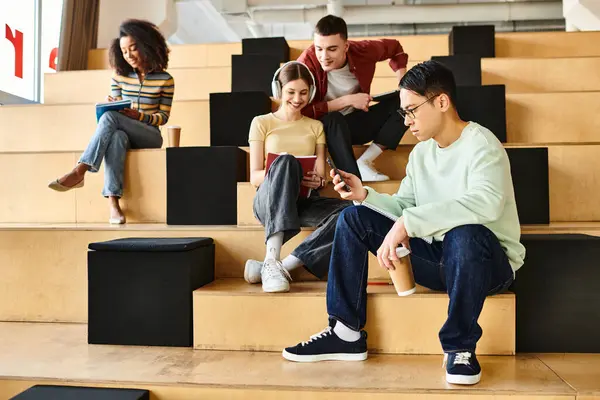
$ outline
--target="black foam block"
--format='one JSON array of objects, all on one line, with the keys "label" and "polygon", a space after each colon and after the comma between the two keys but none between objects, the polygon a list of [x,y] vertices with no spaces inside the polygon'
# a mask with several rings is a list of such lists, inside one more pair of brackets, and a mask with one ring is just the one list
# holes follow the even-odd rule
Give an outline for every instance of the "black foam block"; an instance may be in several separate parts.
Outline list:
[{"label": "black foam block", "polygon": [[482,78],[481,63],[481,58],[478,56],[466,54],[465,55],[443,56],[435,56],[431,59],[443,64],[453,72],[455,80],[457,86],[480,86]]},{"label": "black foam block", "polygon": [[525,264],[516,272],[516,279],[511,289],[516,293],[516,352],[537,353],[600,353],[600,347],[600,283],[600,269],[597,264],[600,257],[600,238],[591,236],[561,234],[563,235],[523,235],[521,240],[526,248]]},{"label": "black foam block", "polygon": [[449,55],[455,55],[470,54],[482,57],[495,57],[495,27],[492,25],[479,25],[477,26],[454,26],[451,31],[449,37]]},{"label": "black foam block", "polygon": [[548,148],[508,148],[506,149],[511,165],[511,171],[520,223],[523,224],[548,224],[550,220],[549,214],[549,189],[548,166]]},{"label": "black foam block", "polygon": [[271,99],[263,92],[242,92],[238,93],[210,93],[210,144],[212,147],[219,146],[248,146],[248,142],[249,130],[252,119],[259,115],[267,114],[271,112]]},{"label": "black foam block", "polygon": [[[93,344],[168,346],[191,347],[193,343],[193,324],[192,291],[214,280],[214,244],[211,238],[130,238],[90,245],[88,255],[88,343]],[[136,242],[130,247],[129,242]]]},{"label": "black foam block", "polygon": [[112,388],[81,387],[73,386],[41,385],[35,385],[23,392],[11,398],[11,400],[104,400],[150,400],[149,390],[132,389]]},{"label": "black foam block", "polygon": [[505,143],[507,139],[506,126],[506,116],[505,85],[487,85],[485,86],[462,86],[457,88],[457,107],[459,114],[463,120],[474,121],[491,130],[501,142]]},{"label": "black foam block", "polygon": [[182,147],[167,149],[167,224],[176,225],[237,225],[237,183],[247,181],[247,153],[237,147]]},{"label": "black foam block", "polygon": [[271,84],[274,74],[280,66],[280,60],[278,56],[268,55],[232,55],[232,92],[255,91],[261,91],[271,96]]},{"label": "black foam block", "polygon": [[289,45],[284,37],[266,37],[264,38],[248,38],[242,39],[242,55],[267,55],[276,56],[281,64],[290,61],[289,50]]}]

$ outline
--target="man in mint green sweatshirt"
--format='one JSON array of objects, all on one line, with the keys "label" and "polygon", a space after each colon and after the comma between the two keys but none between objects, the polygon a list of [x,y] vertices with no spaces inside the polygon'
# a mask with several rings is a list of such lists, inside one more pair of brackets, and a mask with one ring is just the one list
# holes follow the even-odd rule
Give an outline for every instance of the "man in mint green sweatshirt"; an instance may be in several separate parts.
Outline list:
[{"label": "man in mint green sweatshirt", "polygon": [[461,120],[456,109],[456,88],[453,74],[438,62],[428,61],[411,68],[400,82],[401,115],[412,133],[420,142],[410,154],[405,176],[396,195],[381,194],[363,185],[356,176],[340,170],[341,177],[331,172],[336,189],[343,199],[353,200],[356,205],[345,209],[338,219],[330,263],[327,291],[327,304],[330,326],[307,341],[285,349],[282,354],[287,360],[303,362],[327,360],[363,360],[367,358],[366,332],[362,331],[366,322],[366,294],[369,251],[377,255],[379,264],[384,268],[393,269],[392,260],[397,260],[396,247],[403,246],[411,249],[411,261],[416,282],[431,289],[447,292],[450,297],[447,320],[438,334],[445,354],[447,382],[458,384],[474,384],[480,382],[481,370],[475,354],[476,345],[483,331],[477,322],[486,297],[506,290],[512,283],[515,271],[523,264],[525,250],[520,241],[520,229],[508,157],[502,145],[491,131],[475,123]]}]

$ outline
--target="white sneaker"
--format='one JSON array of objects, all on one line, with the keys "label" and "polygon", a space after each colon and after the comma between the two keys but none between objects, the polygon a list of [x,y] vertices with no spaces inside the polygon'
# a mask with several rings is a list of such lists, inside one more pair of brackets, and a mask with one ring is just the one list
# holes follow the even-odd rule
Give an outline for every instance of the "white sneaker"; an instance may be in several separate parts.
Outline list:
[{"label": "white sneaker", "polygon": [[261,271],[264,263],[256,260],[247,260],[245,267],[244,274],[244,278],[248,283],[252,284],[261,283]]},{"label": "white sneaker", "polygon": [[261,272],[262,286],[264,292],[272,293],[281,292],[288,292],[290,288],[289,283],[292,279],[288,271],[283,266],[281,262],[273,259],[269,259],[264,262]]},{"label": "white sneaker", "polygon": [[386,181],[391,179],[388,176],[379,172],[374,168],[372,163],[367,162],[359,160],[357,162],[358,168],[362,178],[362,181],[369,182]]}]

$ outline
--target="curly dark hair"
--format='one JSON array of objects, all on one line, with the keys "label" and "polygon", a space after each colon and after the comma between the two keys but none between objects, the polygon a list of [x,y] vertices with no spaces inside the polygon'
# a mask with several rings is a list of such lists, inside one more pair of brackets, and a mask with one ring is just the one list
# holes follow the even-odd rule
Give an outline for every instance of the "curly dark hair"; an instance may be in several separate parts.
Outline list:
[{"label": "curly dark hair", "polygon": [[134,19],[130,19],[125,21],[120,25],[118,38],[114,39],[111,45],[109,53],[111,67],[116,70],[117,74],[125,76],[132,72],[133,69],[124,58],[120,46],[120,39],[127,36],[131,37],[136,43],[144,69],[148,72],[159,72],[167,70],[169,49],[164,37],[156,25],[148,21]]}]

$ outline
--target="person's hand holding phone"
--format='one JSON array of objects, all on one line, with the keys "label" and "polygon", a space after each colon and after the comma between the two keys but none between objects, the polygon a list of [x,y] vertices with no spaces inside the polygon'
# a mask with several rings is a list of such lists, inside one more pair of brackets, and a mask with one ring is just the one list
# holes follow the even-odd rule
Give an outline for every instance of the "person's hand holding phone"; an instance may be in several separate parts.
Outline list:
[{"label": "person's hand holding phone", "polygon": [[361,180],[356,176],[341,170],[331,169],[330,174],[333,179],[334,190],[339,193],[341,198],[348,200],[363,202],[367,195],[367,191],[363,186]]}]

